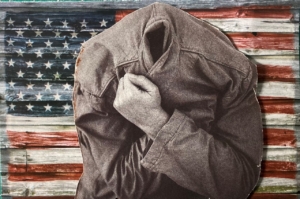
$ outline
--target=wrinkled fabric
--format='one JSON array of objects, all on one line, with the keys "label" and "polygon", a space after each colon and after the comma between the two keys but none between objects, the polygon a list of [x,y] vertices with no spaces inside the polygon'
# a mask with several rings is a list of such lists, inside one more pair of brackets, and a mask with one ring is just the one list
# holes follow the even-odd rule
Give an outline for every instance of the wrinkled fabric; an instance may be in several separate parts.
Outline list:
[{"label": "wrinkled fabric", "polygon": [[[262,154],[262,129],[260,109],[255,92],[257,80],[256,66],[241,53],[237,51],[225,35],[204,21],[197,19],[183,11],[166,4],[154,3],[128,15],[115,25],[84,43],[76,64],[73,102],[75,113],[75,119],[83,160],[83,172],[77,188],[76,199],[91,199],[95,198],[106,199],[174,199],[213,198],[236,199],[246,198],[255,186],[259,177]],[[155,139],[151,140],[146,134],[119,114],[113,107],[118,81],[126,72],[145,76],[158,86],[162,99],[162,107],[170,116],[169,120],[158,133]]]}]

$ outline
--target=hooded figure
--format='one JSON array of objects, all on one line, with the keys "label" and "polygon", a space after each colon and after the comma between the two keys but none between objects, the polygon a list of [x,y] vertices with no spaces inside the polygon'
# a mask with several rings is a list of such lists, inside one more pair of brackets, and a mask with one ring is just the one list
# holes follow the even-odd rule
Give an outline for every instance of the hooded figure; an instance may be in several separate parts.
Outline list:
[{"label": "hooded figure", "polygon": [[[190,199],[194,198],[233,199],[246,198],[254,188],[259,178],[262,155],[262,129],[260,108],[255,93],[257,79],[256,66],[241,53],[237,51],[228,38],[218,30],[205,22],[196,18],[181,10],[162,3],[154,3],[128,15],[115,25],[84,43],[76,63],[73,103],[77,130],[83,158],[83,173],[79,182],[76,195],[76,199]],[[120,79],[127,73],[142,75],[156,85],[161,97],[161,107],[170,117],[153,138],[147,134],[120,114],[114,107],[114,103]]]}]

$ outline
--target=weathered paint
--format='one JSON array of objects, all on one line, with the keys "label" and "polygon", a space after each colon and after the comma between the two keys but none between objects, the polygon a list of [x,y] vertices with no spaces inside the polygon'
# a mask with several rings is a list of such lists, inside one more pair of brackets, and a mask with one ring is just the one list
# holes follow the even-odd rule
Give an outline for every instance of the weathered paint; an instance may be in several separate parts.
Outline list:
[{"label": "weathered paint", "polygon": [[296,133],[299,133],[293,130],[289,129],[280,129],[268,128],[264,128],[263,133],[264,131],[264,145],[267,146],[272,146],[297,147],[297,138]]},{"label": "weathered paint", "polygon": [[292,67],[290,66],[279,66],[261,65],[257,65],[258,78],[259,82],[272,81],[272,80],[286,82],[296,82],[297,79],[296,79],[294,71]]},{"label": "weathered paint", "polygon": [[[203,10],[199,9],[195,10],[191,9],[185,11],[194,16],[197,18],[221,18],[219,19],[226,18],[263,18],[286,19],[293,19],[293,14],[291,11],[291,7],[289,6],[260,6],[262,7],[256,6],[251,6],[247,7],[238,7],[228,8],[210,9]],[[133,12],[135,10],[117,10],[116,13],[116,21],[119,21],[124,17],[129,14]]]},{"label": "weathered paint", "polygon": [[288,172],[289,171],[297,171],[297,164],[296,162],[292,162],[276,161],[272,161],[268,160],[270,161],[262,161],[262,170],[265,171],[284,171]]},{"label": "weathered paint", "polygon": [[258,32],[246,33],[242,32],[244,33],[227,33],[227,35],[231,40],[236,47],[240,49],[260,49],[279,50],[294,50],[295,48],[294,44],[295,34],[269,33],[262,33]]},{"label": "weathered paint", "polygon": [[262,193],[255,193],[251,194],[248,198],[251,199],[299,199],[300,196],[297,194],[278,194]]},{"label": "weathered paint", "polygon": [[70,173],[64,172],[66,173],[46,173],[48,174],[40,173],[33,173],[35,174],[29,173],[18,173],[10,174],[10,176],[8,178],[9,181],[45,181],[64,180],[79,180],[81,173],[72,172]]},{"label": "weathered paint", "polygon": [[10,145],[10,147],[14,148],[15,147],[19,148],[24,147],[34,147],[38,146],[49,147],[62,146],[75,147],[79,147],[77,133],[76,131],[64,132],[48,132],[38,133],[26,131],[27,132],[21,132],[9,131],[9,130],[6,132],[9,139]]}]

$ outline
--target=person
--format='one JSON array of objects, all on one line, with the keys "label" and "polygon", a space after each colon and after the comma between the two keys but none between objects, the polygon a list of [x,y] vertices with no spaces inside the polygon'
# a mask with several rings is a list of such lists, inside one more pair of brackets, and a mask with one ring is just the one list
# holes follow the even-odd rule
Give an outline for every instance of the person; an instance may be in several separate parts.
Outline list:
[{"label": "person", "polygon": [[241,53],[237,51],[226,36],[217,29],[177,8],[161,3],[154,3],[130,14],[112,27],[84,43],[76,63],[73,101],[75,122],[83,158],[83,173],[77,187],[76,198],[125,199],[192,199],[196,198],[237,199],[246,198],[255,186],[259,178],[262,155],[262,127],[260,109],[255,92],[257,80],[256,66]]}]

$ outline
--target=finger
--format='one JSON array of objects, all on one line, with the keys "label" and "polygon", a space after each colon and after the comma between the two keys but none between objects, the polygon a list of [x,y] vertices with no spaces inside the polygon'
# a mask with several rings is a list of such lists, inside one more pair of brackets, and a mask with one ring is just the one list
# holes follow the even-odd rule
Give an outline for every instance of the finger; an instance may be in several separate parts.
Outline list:
[{"label": "finger", "polygon": [[146,91],[150,92],[155,91],[157,90],[157,86],[154,84],[148,79],[144,76],[140,75],[136,75],[128,73],[125,75],[130,82],[130,83],[135,85]]}]

